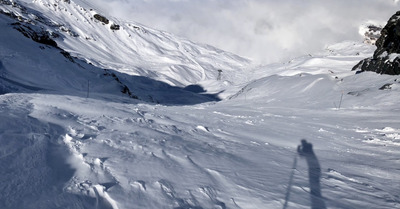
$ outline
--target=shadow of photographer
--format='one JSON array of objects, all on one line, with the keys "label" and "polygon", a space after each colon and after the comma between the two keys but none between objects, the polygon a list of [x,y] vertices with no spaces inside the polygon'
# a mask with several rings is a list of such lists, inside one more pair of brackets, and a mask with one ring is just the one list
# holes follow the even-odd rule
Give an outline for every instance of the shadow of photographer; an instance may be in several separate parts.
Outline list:
[{"label": "shadow of photographer", "polygon": [[320,180],[321,174],[321,168],[318,160],[313,150],[312,144],[307,142],[305,139],[301,139],[301,145],[299,145],[297,149],[298,153],[300,156],[305,158],[307,162],[308,168],[309,178],[310,190],[311,208],[314,209],[326,209],[326,206],[323,198],[321,192]]}]

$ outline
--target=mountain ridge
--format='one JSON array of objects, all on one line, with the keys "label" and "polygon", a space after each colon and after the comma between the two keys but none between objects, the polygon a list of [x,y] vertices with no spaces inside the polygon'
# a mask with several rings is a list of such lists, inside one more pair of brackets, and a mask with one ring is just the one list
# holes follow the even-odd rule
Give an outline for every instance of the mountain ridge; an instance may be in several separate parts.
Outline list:
[{"label": "mountain ridge", "polygon": [[[356,74],[351,69],[357,62],[372,55],[376,47],[351,40],[328,46],[324,51],[295,58],[286,62],[254,67],[248,61],[210,47],[197,45],[165,33],[117,20],[100,11],[87,11],[74,6],[74,2],[48,0],[26,5],[27,12],[17,8],[18,3],[0,4],[0,10],[9,14],[0,14],[0,159],[0,208],[49,209],[59,208],[88,209],[129,209],[133,208],[176,209],[255,209],[264,208],[279,209],[283,207],[305,209],[312,207],[316,199],[328,208],[394,209],[400,205],[399,189],[400,143],[399,113],[400,83],[398,76],[382,75],[371,72]],[[114,59],[121,43],[132,43],[141,50],[131,51],[123,63]],[[313,158],[298,153],[303,138],[313,150]],[[109,19],[102,22],[94,18],[94,13]],[[120,26],[119,30],[110,28],[112,23]],[[105,38],[110,34],[123,40]],[[56,47],[47,37],[56,40]],[[59,33],[59,37],[52,37],[53,32]],[[387,82],[391,88],[383,88]]]},{"label": "mountain ridge", "polygon": [[[140,98],[145,101],[171,104],[185,101],[189,103],[207,101],[220,100],[219,95],[234,82],[230,81],[237,73],[238,65],[249,64],[246,60],[208,46],[204,47],[198,47],[194,43],[184,40],[180,40],[164,32],[159,32],[129,23],[122,25],[120,29],[114,30],[108,27],[114,23],[106,24],[99,21],[93,16],[98,12],[75,5],[73,1],[35,1],[28,5],[34,7],[29,9],[16,1],[9,1],[3,0],[0,9],[1,13],[16,21],[8,23],[25,36],[38,43],[57,48],[64,57],[79,67],[85,66],[92,69],[100,68],[98,74],[112,76],[121,87],[121,91],[133,98]],[[101,29],[106,35],[111,34],[111,41],[106,41],[110,38],[98,35],[103,38],[97,41],[87,37],[83,37],[83,32],[76,26],[70,26],[65,23],[58,23],[65,17],[57,13],[70,11],[72,7],[63,8],[72,5],[74,9],[84,14],[80,21],[90,25],[93,30]],[[52,8],[56,11],[59,20],[48,19],[37,7],[46,11]],[[133,31],[137,39],[130,39],[129,43],[125,43],[125,39],[119,40],[120,36],[115,36],[115,31],[123,33],[122,37],[132,37],[127,33]],[[184,89],[191,86],[199,86],[203,91],[195,93]],[[131,49],[136,46],[132,40],[140,39],[138,43],[142,47],[139,53]],[[213,83],[214,87],[210,85],[212,89],[205,89],[201,82]],[[90,85],[89,81],[80,83],[82,92],[85,84]],[[168,96],[158,93],[163,91],[160,86],[164,86],[164,94],[170,92]],[[122,53],[117,50],[122,44],[125,48]],[[219,56],[213,57],[217,54],[222,55],[222,62],[217,61]],[[95,59],[98,52],[102,55],[103,59]],[[121,58],[117,59],[114,54],[121,54]],[[206,55],[194,56],[193,53],[198,54],[206,53]],[[151,42],[155,37],[159,37],[155,43]],[[107,73],[111,70],[117,72],[118,76],[114,73]],[[175,102],[173,98],[181,98],[180,101]],[[84,56],[82,52],[92,52]],[[159,57],[157,52],[165,54]],[[158,59],[157,63],[150,61]],[[130,30],[123,29],[130,26]],[[113,43],[117,44],[113,49]],[[68,47],[71,43],[74,47]],[[164,46],[159,48],[157,44]],[[127,50],[130,53],[124,54]],[[221,73],[224,72],[223,79]],[[145,39],[149,36],[150,40]],[[147,44],[151,43],[150,48]],[[168,51],[166,46],[170,47]]]}]

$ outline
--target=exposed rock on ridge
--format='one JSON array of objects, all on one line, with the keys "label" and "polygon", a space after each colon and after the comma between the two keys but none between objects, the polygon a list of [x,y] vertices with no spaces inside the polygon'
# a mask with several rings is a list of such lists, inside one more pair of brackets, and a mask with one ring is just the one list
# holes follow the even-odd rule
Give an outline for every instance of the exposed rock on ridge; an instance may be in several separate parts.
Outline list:
[{"label": "exposed rock on ridge", "polygon": [[109,24],[109,20],[105,17],[101,15],[97,14],[95,14],[94,17],[96,19],[99,21],[104,23],[105,24]]},{"label": "exposed rock on ridge", "polygon": [[360,33],[363,37],[364,35],[364,43],[368,44],[375,45],[377,40],[378,40],[381,35],[380,33],[382,29],[382,26],[373,24],[367,24],[369,25],[361,26],[360,29]]},{"label": "exposed rock on ridge", "polygon": [[380,38],[376,42],[377,48],[372,58],[368,58],[361,61],[355,66],[354,66],[352,70],[358,70],[359,72],[368,71],[372,71],[380,74],[399,75],[400,73],[400,11],[399,11],[391,17],[388,22],[386,26],[382,29]]}]

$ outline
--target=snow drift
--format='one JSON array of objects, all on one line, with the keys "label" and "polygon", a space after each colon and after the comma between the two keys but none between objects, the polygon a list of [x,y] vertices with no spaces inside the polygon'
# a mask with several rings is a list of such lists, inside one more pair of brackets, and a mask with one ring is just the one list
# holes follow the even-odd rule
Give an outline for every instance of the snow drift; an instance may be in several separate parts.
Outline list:
[{"label": "snow drift", "polygon": [[[128,23],[111,17],[82,1],[65,1],[43,0],[28,4],[2,0],[0,6],[0,93],[0,189],[0,208],[105,208],[110,209],[139,208],[174,208],[178,209],[201,208],[310,208],[314,198],[309,181],[320,185],[319,201],[328,208],[398,208],[400,204],[399,190],[400,140],[399,97],[400,85],[398,76],[380,75],[369,72],[355,74],[350,70],[356,63],[372,54],[376,46],[348,41],[330,46],[323,52],[296,58],[287,62],[254,67],[247,60],[209,46],[202,46],[135,23]],[[296,154],[301,138],[311,143],[320,169],[320,176],[309,179],[307,159]]]}]

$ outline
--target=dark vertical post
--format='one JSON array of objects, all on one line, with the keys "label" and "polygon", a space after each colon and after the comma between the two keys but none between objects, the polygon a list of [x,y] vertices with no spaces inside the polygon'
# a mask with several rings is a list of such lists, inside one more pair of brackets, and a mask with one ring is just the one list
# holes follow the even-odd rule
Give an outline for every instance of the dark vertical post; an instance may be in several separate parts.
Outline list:
[{"label": "dark vertical post", "polygon": [[87,98],[89,98],[89,93],[90,85],[90,81],[88,79],[87,92]]},{"label": "dark vertical post", "polygon": [[220,68],[218,71],[218,75],[217,80],[221,80],[222,78],[222,72],[223,72]]},{"label": "dark vertical post", "polygon": [[342,92],[339,105],[338,109],[342,108],[341,107],[343,96],[344,93]]}]

